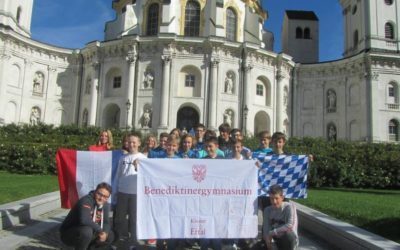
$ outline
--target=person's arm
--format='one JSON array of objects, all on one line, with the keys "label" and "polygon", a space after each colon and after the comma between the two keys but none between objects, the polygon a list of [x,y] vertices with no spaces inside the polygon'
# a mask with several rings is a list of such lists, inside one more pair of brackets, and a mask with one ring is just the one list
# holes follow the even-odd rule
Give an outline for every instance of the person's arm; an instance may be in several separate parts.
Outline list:
[{"label": "person's arm", "polygon": [[293,231],[295,224],[297,224],[297,218],[296,209],[294,205],[295,204],[289,203],[289,205],[285,207],[283,211],[285,220],[285,224],[281,225],[278,227],[270,231],[271,236],[278,236],[283,234],[287,232]]},{"label": "person's arm", "polygon": [[78,208],[78,214],[79,224],[83,226],[88,226],[90,227],[97,233],[101,232],[102,230],[100,226],[94,222],[93,221],[92,213],[93,207],[93,206],[89,200],[88,198],[83,200],[77,204]]}]

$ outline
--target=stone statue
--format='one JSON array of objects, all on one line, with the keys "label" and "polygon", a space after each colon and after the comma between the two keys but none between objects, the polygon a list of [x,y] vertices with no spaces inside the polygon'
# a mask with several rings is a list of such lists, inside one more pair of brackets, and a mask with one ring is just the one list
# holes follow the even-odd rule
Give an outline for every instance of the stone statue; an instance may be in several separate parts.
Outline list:
[{"label": "stone statue", "polygon": [[146,71],[148,72],[145,72],[144,83],[144,88],[148,89],[149,88],[153,88],[154,77],[152,73],[150,71]]},{"label": "stone statue", "polygon": [[145,110],[142,117],[142,128],[148,128],[150,127],[151,115],[151,110],[149,109],[145,109]]},{"label": "stone statue", "polygon": [[228,73],[225,79],[225,93],[232,94],[233,92],[233,83],[232,74],[230,73]]},{"label": "stone statue", "polygon": [[37,73],[36,71],[35,76],[33,80],[33,92],[40,93],[42,92],[43,81],[43,77],[44,78],[42,73],[38,72]]},{"label": "stone statue", "polygon": [[329,125],[328,132],[328,140],[331,141],[336,141],[336,133],[337,135],[336,129],[334,125]]},{"label": "stone statue", "polygon": [[38,125],[40,121],[40,113],[39,108],[35,107],[34,106],[31,110],[30,119],[30,125],[35,126],[33,125]]},{"label": "stone statue", "polygon": [[230,127],[232,127],[232,120],[233,112],[231,110],[227,110],[224,114],[223,117],[224,115],[224,123],[229,124]]},{"label": "stone statue", "polygon": [[333,90],[329,90],[327,95],[328,103],[328,112],[334,112],[336,109],[336,95],[334,91]]}]

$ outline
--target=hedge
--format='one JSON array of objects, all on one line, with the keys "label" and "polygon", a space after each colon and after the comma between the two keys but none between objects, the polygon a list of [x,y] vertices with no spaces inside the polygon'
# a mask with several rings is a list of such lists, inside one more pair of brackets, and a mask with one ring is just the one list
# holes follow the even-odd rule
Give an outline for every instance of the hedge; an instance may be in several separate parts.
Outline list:
[{"label": "hedge", "polygon": [[[374,143],[360,143],[343,141],[329,142],[320,138],[289,138],[285,151],[297,154],[311,154],[315,157],[309,168],[309,186],[314,187],[384,188],[400,188],[400,145],[396,144]],[[88,146],[95,143],[101,129],[96,127],[81,128],[76,126],[65,126],[55,127],[41,124],[37,126],[23,126],[9,125],[0,127],[0,170],[6,170],[10,172],[25,174],[56,174],[55,155],[58,148],[70,148],[82,150],[86,150]],[[119,147],[123,135],[126,131],[113,129],[114,144]],[[258,143],[256,138],[247,138],[244,144],[250,148],[256,148]]]}]

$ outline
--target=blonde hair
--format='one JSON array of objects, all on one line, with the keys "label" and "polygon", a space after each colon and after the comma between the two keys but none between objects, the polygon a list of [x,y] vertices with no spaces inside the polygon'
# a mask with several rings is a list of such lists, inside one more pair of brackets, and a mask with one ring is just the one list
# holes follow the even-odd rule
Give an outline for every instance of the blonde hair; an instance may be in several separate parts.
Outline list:
[{"label": "blonde hair", "polygon": [[98,140],[97,145],[100,146],[102,145],[100,140],[101,134],[105,133],[103,132],[107,133],[108,137],[107,148],[109,150],[113,148],[114,148],[113,141],[113,139],[112,134],[110,130],[102,130],[100,133],[99,139]]}]

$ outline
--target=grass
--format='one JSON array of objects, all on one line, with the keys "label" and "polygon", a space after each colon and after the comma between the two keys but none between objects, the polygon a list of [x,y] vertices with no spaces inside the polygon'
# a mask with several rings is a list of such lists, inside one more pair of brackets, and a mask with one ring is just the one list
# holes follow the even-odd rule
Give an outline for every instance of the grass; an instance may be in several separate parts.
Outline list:
[{"label": "grass", "polygon": [[26,175],[12,174],[4,171],[0,171],[0,204],[4,204],[10,202],[23,199],[30,197],[58,190],[58,183],[57,176],[51,175]]},{"label": "grass", "polygon": [[296,200],[297,202],[327,214],[338,219],[349,223],[394,241],[400,243],[400,190],[369,190],[347,189],[310,189],[308,192],[308,198],[303,200]]}]

